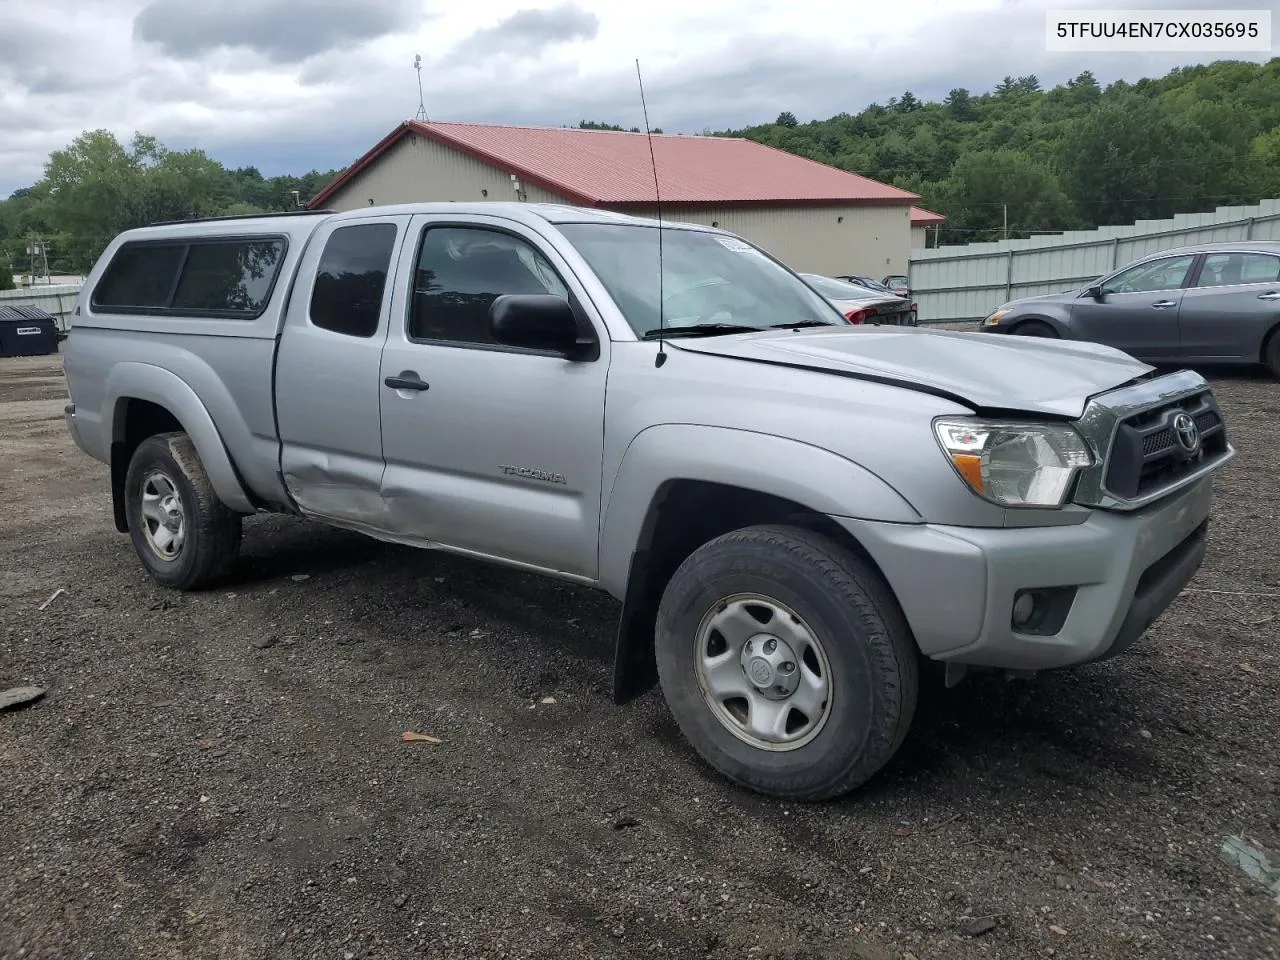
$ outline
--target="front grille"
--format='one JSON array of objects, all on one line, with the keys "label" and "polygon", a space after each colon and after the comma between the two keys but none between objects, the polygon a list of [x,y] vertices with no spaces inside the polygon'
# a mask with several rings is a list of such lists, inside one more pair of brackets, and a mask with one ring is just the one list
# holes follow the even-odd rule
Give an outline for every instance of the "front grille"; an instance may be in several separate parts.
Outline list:
[{"label": "front grille", "polygon": [[[1124,511],[1136,510],[1211,473],[1234,457],[1222,417],[1206,379],[1191,370],[1158,375],[1151,370],[1120,387],[1091,398],[1075,424],[1094,455],[1094,463],[1078,472],[1072,500],[1081,505]],[[1199,443],[1187,448],[1180,440],[1175,421],[1186,427],[1182,414],[1191,418],[1199,429]]]},{"label": "front grille", "polygon": [[[1228,448],[1225,426],[1211,393],[1206,390],[1143,411],[1120,420],[1107,459],[1104,487],[1113,495],[1124,500],[1139,500],[1176,484],[1180,478],[1197,471],[1207,463],[1225,454]],[[1185,412],[1197,425],[1198,440],[1188,447],[1175,428],[1174,419]]]}]

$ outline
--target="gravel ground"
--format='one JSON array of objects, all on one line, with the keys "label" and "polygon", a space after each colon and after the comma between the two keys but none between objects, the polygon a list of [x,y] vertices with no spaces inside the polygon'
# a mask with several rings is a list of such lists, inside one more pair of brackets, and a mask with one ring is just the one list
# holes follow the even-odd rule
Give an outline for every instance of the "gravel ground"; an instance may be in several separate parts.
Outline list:
[{"label": "gravel ground", "polygon": [[[589,592],[451,557],[396,547],[283,517],[249,521],[236,578],[213,591],[181,596],[153,586],[110,520],[106,468],[75,450],[60,420],[64,391],[57,357],[0,361],[0,686],[47,685],[42,702],[0,714],[0,958],[660,957],[665,958],[1149,958],[1280,957],[1280,906],[1217,853],[1226,835],[1244,832],[1280,859],[1280,537],[1280,384],[1251,376],[1214,375],[1240,455],[1221,479],[1209,557],[1196,581],[1130,654],[1107,664],[1015,683],[982,676],[949,691],[926,687],[913,731],[892,765],[857,795],[820,806],[787,806],[738,791],[707,770],[683,743],[656,691],[622,709],[608,700],[615,604]],[[411,729],[442,742],[402,742]]]}]

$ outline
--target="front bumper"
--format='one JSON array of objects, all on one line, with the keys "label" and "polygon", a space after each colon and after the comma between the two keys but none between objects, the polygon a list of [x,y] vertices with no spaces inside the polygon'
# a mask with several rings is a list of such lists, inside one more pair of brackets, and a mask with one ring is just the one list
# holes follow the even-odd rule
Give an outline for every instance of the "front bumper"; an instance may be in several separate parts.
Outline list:
[{"label": "front bumper", "polygon": [[[933,659],[961,664],[1021,670],[1039,670],[1077,665],[1117,654],[1130,646],[1173,600],[1194,575],[1203,560],[1212,492],[1212,477],[1206,477],[1143,510],[1123,514],[1095,509],[1083,523],[1063,526],[1001,529],[895,524],[837,518],[877,562],[895,592],[922,652]],[[1066,606],[1043,633],[1014,628],[1013,605],[1019,591],[1058,588]]]}]

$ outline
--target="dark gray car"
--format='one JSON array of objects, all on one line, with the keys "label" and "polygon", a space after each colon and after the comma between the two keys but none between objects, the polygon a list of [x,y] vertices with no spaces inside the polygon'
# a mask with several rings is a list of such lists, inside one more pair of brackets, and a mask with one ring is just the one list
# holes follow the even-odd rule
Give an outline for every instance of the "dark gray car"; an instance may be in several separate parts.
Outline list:
[{"label": "dark gray car", "polygon": [[981,322],[981,331],[1091,341],[1115,347],[1149,363],[1194,362],[1265,364],[1280,377],[1280,242],[1211,243],[1163,251],[1132,263],[1082,289],[1059,294],[1020,299],[1005,303]]}]

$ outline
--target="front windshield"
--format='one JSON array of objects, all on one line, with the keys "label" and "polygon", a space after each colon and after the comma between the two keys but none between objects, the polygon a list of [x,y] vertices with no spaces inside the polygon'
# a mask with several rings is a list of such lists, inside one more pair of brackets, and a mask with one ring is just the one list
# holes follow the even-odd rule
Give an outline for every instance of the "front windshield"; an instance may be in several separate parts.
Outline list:
[{"label": "front windshield", "polygon": [[658,304],[658,229],[637,224],[563,224],[559,228],[598,276],[636,334],[642,336],[662,326],[673,329],[703,324],[721,324],[762,328],[800,324],[839,325],[843,320],[835,308],[792,274],[752,246],[733,237],[681,228],[662,229],[663,307],[660,315]]},{"label": "front windshield", "polygon": [[875,299],[879,298],[879,294],[871,290],[848,282],[822,276],[809,274],[801,274],[802,278],[822,295],[833,299],[850,300]]}]

